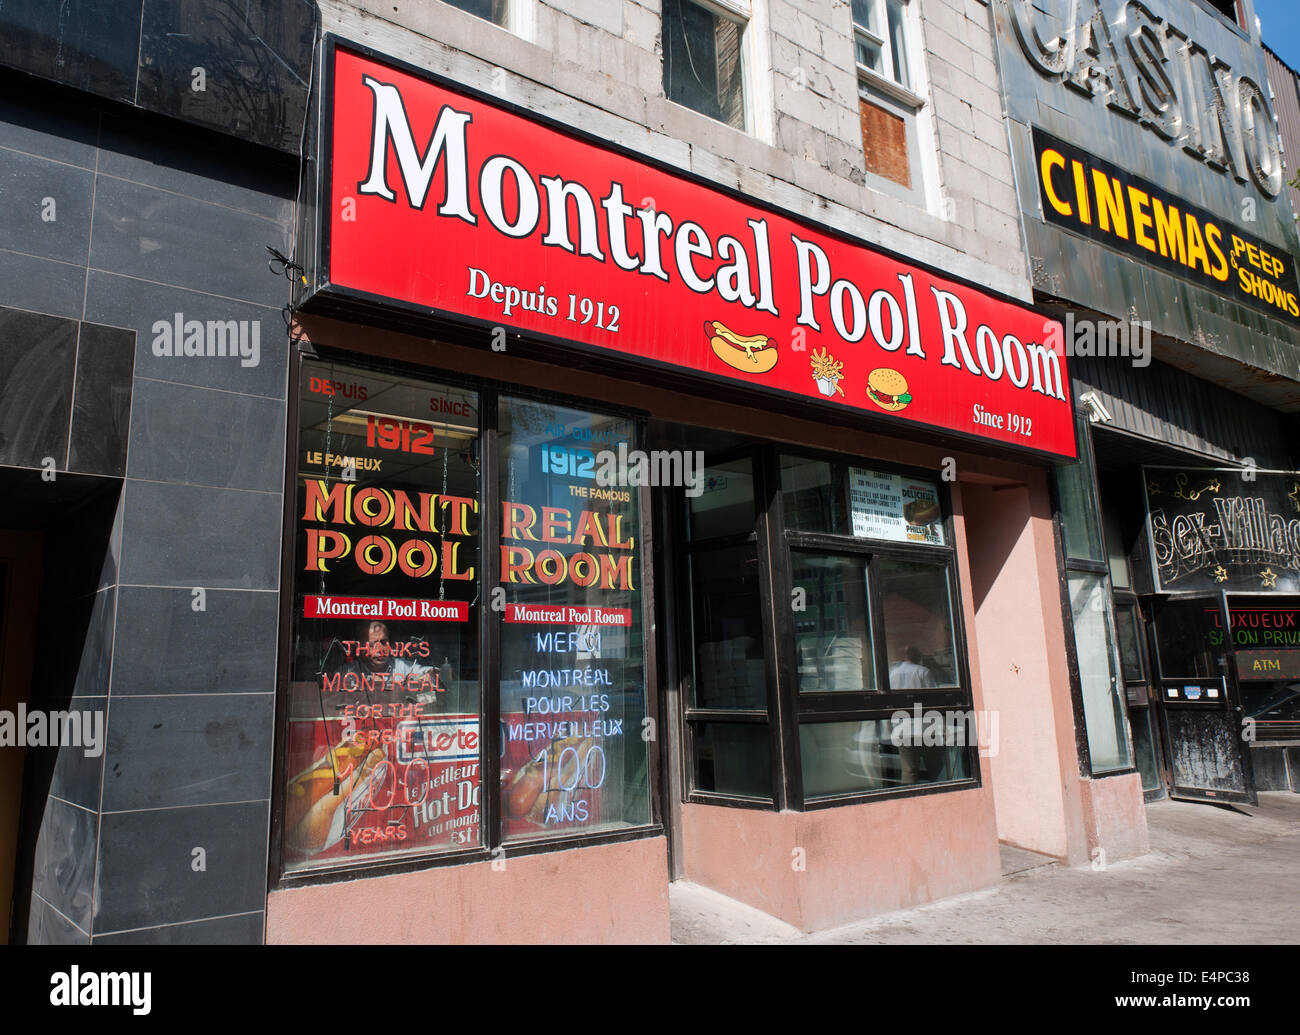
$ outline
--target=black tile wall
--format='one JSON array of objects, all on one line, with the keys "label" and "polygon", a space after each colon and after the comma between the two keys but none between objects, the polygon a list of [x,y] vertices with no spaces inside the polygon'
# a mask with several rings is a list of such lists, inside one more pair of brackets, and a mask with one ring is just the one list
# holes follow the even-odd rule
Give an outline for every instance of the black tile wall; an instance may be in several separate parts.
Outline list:
[{"label": "black tile wall", "polygon": [[[0,63],[82,90],[158,112],[291,153],[296,152],[302,128],[316,18],[315,5],[308,0],[58,0],[6,0],[0,7]],[[197,90],[191,70],[203,67],[207,81]]]},{"label": "black tile wall", "polygon": [[114,697],[111,708],[104,772],[103,809],[107,812],[229,802],[244,802],[269,798],[273,707],[273,694],[183,694],[161,697]]},{"label": "black tile wall", "polygon": [[134,98],[142,0],[60,0],[59,4],[44,0],[7,0],[0,8],[0,63],[58,80],[72,86],[114,99],[130,101]]},{"label": "black tile wall", "polygon": [[0,305],[8,306],[77,319],[82,314],[86,285],[86,269],[84,265],[58,262],[6,249],[4,245],[11,242],[0,239]]},{"label": "black tile wall", "polygon": [[293,192],[286,189],[285,178],[259,165],[247,164],[232,168],[225,153],[225,146],[215,141],[206,145],[190,139],[178,140],[143,138],[129,120],[106,115],[101,128],[98,167],[99,174],[128,180],[280,222],[288,222],[292,214]]},{"label": "black tile wall", "polygon": [[48,98],[38,107],[12,96],[0,95],[0,146],[87,169],[95,169],[97,142],[100,129],[98,112],[84,104]]},{"label": "black tile wall", "polygon": [[96,722],[98,744],[90,751],[74,746],[44,749],[54,756],[49,789],[50,795],[88,810],[97,811],[100,807],[101,772],[107,740],[107,697],[92,698],[88,697],[69,702],[65,708],[100,717]]},{"label": "black tile wall", "polygon": [[133,403],[130,477],[139,479],[174,482],[223,488],[236,487],[276,493],[282,491],[284,466],[284,406],[279,401],[142,379],[137,384]]},{"label": "black tile wall", "polygon": [[0,148],[0,193],[6,200],[0,208],[0,242],[25,241],[27,245],[24,250],[41,257],[72,263],[85,263],[88,248],[94,174],[89,170],[16,151]]},{"label": "black tile wall", "polygon": [[[267,244],[287,252],[296,175],[235,154],[218,140],[161,132],[156,121],[30,104],[8,95],[0,103],[0,190],[19,201],[0,213],[0,308],[0,400],[0,464],[31,466],[54,454],[61,474],[51,493],[84,508],[49,531],[67,546],[47,567],[45,580],[61,592],[42,613],[44,643],[56,645],[43,670],[43,694],[63,707],[103,709],[107,724],[103,758],[65,749],[35,761],[29,778],[38,817],[25,842],[35,893],[27,910],[29,941],[244,942],[263,940],[276,666],[288,340],[283,311],[290,285],[267,269]],[[161,328],[173,329],[176,315],[215,331],[228,320],[257,328],[258,361],[235,355],[161,355]],[[287,12],[303,0],[274,5],[217,0],[180,6],[185,18],[251,18],[264,51],[288,52],[296,38]],[[161,54],[187,58],[184,48],[155,37],[146,55],[161,85],[170,72]],[[57,222],[40,221],[40,201],[55,197]],[[206,590],[206,611],[193,611],[191,589]],[[225,73],[219,62],[207,68],[210,91]],[[193,868],[194,847],[207,850],[206,870]],[[62,521],[66,506],[53,502],[47,521]],[[160,28],[168,5],[157,4],[151,24]]]},{"label": "black tile wall", "polygon": [[70,471],[120,477],[125,473],[128,429],[132,403],[132,370],[135,354],[135,334],[131,331],[83,322],[79,340],[73,402],[73,418],[67,466]]},{"label": "black tile wall", "polygon": [[64,648],[72,668],[71,693],[72,698],[104,696],[108,693],[112,651],[116,596],[116,588],[110,587],[98,591],[94,595],[69,601],[62,606],[68,635]]},{"label": "black tile wall", "polygon": [[281,521],[281,496],[274,494],[128,480],[125,493],[121,581],[127,584],[216,588],[273,589],[277,588]]},{"label": "black tile wall", "polygon": [[33,896],[29,919],[27,939],[29,944],[58,945],[65,946],[90,944],[90,939],[87,933],[82,931],[38,897]]},{"label": "black tile wall", "polygon": [[[86,319],[104,324],[131,328],[137,332],[135,376],[281,399],[285,396],[287,360],[287,330],[281,309],[218,298],[201,292],[157,284],[147,281],[94,270],[90,271],[85,300]],[[159,340],[159,351],[166,342],[155,325],[163,322],[173,326],[177,312],[186,320],[231,320],[250,323],[260,321],[260,354],[257,366],[244,366],[241,357],[155,355],[155,340]],[[274,282],[263,261],[260,268]],[[287,292],[287,281],[279,281]]]},{"label": "black tile wall", "polygon": [[[303,0],[279,0],[275,3],[228,0],[146,0],[140,43],[139,103],[143,106],[286,150],[297,144],[305,111],[307,70],[310,64],[315,11]],[[206,72],[206,90],[193,90],[192,71],[197,66]]]},{"label": "black tile wall", "polygon": [[[101,176],[97,181],[90,265],[98,269],[106,269],[138,278],[277,307],[285,303],[288,283],[268,270],[266,246],[273,246],[282,252],[289,250],[287,226],[272,220],[119,179]],[[213,300],[209,319],[233,319],[221,310],[221,300]]]},{"label": "black tile wall", "polygon": [[192,590],[125,586],[119,588],[117,635],[111,691],[114,697],[136,694],[235,692],[268,692],[273,690],[276,654],[278,593],[212,590],[205,593],[205,611],[194,611]]},{"label": "black tile wall", "polygon": [[97,820],[96,813],[52,797],[45,802],[36,844],[33,874],[33,891],[84,931],[90,932]]},{"label": "black tile wall", "polygon": [[[267,851],[265,839],[269,809],[266,802],[109,813],[103,815],[92,934],[104,934],[216,916],[224,916],[265,910]],[[195,854],[196,847],[204,850],[202,857]]]},{"label": "black tile wall", "polygon": [[93,944],[134,945],[203,945],[226,944],[261,944],[264,939],[265,915],[263,911],[236,916],[194,921],[94,937]]},{"label": "black tile wall", "polygon": [[54,458],[56,470],[65,468],[72,385],[78,329],[76,321],[8,309],[0,311],[0,369],[5,372],[0,384],[0,463],[13,466],[42,467],[46,458]]}]

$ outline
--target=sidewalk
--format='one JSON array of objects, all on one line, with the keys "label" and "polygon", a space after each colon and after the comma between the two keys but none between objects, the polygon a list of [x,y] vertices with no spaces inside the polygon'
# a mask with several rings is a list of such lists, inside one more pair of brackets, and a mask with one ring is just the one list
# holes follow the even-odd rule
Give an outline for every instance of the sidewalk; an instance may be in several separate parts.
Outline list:
[{"label": "sidewalk", "polygon": [[1108,865],[1105,869],[1042,867],[1004,878],[999,886],[810,935],[702,887],[679,882],[671,888],[673,942],[679,944],[1127,944],[1132,943],[1293,944],[1300,940],[1300,794],[1261,793],[1259,807],[1205,805],[1166,801],[1147,806],[1151,854]]}]

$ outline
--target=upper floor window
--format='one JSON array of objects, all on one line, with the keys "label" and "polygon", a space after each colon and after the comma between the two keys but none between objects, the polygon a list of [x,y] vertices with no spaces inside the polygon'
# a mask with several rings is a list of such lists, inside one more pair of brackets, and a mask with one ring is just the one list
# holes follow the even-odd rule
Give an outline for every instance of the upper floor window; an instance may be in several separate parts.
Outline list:
[{"label": "upper floor window", "polygon": [[493,22],[498,25],[508,26],[510,14],[510,0],[444,0],[453,6]]},{"label": "upper floor window", "polygon": [[909,62],[909,45],[906,0],[853,0],[852,4],[855,38],[855,58],[859,70],[880,76],[909,91],[914,87]]},{"label": "upper floor window", "polygon": [[725,3],[699,3],[692,0],[662,0],[662,23],[664,90],[669,99],[741,130],[746,128],[742,42],[746,27],[748,4],[732,0]]}]

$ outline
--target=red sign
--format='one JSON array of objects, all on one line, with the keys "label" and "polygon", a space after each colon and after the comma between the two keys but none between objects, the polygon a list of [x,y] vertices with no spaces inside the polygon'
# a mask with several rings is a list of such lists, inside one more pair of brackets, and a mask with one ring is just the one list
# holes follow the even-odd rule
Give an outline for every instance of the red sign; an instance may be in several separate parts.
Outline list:
[{"label": "red sign", "polygon": [[551,624],[608,626],[630,626],[632,622],[632,612],[630,608],[611,608],[594,605],[544,604],[532,604],[512,603],[507,605],[503,618],[505,623]]},{"label": "red sign", "polygon": [[330,288],[574,343],[759,389],[878,415],[901,424],[928,426],[1066,457],[1076,456],[1069,380],[1059,324],[1027,308],[734,196],[395,67],[338,47],[333,51],[327,277]]},{"label": "red sign", "polygon": [[468,620],[468,604],[462,601],[428,600],[389,598],[368,598],[307,595],[304,601],[304,617],[309,619],[328,618],[344,618],[415,621],[450,621],[463,622]]}]

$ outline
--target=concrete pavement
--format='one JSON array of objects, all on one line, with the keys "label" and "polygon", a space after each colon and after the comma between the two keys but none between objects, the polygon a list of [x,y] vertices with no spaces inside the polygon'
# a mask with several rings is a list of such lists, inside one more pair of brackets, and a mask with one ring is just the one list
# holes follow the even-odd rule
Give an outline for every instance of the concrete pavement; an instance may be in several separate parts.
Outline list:
[{"label": "concrete pavement", "polygon": [[1046,866],[1024,869],[991,888],[810,935],[704,888],[678,881],[671,889],[673,942],[681,944],[1293,944],[1300,941],[1300,794],[1261,793],[1258,807],[1205,805],[1166,801],[1147,806],[1152,853],[1140,858],[1112,863],[1103,868]]}]

